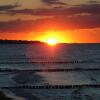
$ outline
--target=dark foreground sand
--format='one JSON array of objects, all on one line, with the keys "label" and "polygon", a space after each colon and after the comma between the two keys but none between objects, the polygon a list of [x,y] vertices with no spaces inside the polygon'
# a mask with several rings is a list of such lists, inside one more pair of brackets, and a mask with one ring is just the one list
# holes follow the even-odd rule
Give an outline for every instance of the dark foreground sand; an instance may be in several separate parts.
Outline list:
[{"label": "dark foreground sand", "polygon": [[1,90],[0,92],[0,100],[12,100],[14,99],[7,97]]}]

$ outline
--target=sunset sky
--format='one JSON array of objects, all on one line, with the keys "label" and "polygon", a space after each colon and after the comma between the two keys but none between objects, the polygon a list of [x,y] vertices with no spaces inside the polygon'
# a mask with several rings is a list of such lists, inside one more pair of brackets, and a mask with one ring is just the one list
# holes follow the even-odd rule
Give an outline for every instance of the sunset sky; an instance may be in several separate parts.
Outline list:
[{"label": "sunset sky", "polygon": [[100,43],[100,0],[75,0],[0,0],[0,39],[17,40],[26,40],[41,41],[46,42],[50,39],[55,39],[59,42],[72,43]]}]

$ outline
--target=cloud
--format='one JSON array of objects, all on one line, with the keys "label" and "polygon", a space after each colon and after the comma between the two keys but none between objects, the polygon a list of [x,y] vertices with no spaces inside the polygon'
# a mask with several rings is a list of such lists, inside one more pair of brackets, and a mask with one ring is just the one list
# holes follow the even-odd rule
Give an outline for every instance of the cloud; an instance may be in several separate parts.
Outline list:
[{"label": "cloud", "polygon": [[85,4],[81,5],[77,5],[69,7],[64,7],[58,8],[60,7],[56,8],[47,8],[33,9],[22,9],[16,10],[12,9],[14,10],[10,10],[8,11],[4,13],[6,14],[12,15],[21,14],[30,15],[34,15],[39,16],[37,15],[42,16],[71,16],[79,14],[87,14],[96,15],[100,15],[100,4]]},{"label": "cloud", "polygon": [[94,0],[91,0],[87,2],[91,4],[96,4],[100,3],[100,2]]},{"label": "cloud", "polygon": [[58,0],[41,0],[42,2],[48,5],[66,5],[66,3],[64,3]]},{"label": "cloud", "polygon": [[14,9],[20,6],[21,5],[15,4],[13,5],[0,5],[0,11],[5,11]]},{"label": "cloud", "polygon": [[3,33],[3,32],[6,33],[17,33],[21,32],[19,33],[28,32],[41,32],[47,30],[69,30],[80,29],[84,29],[99,28],[100,26],[100,16],[91,15],[89,16],[86,15],[82,16],[78,15],[80,16],[66,17],[66,18],[62,16],[58,17],[60,18],[57,17],[45,19],[29,20],[19,20],[4,22],[0,22],[0,32]]},{"label": "cloud", "polygon": [[34,23],[33,25],[34,21],[28,21],[30,20],[26,21],[23,21],[19,19],[18,19],[14,21],[2,22],[0,22],[0,32],[3,33],[16,33],[23,32],[21,33],[25,32],[29,32],[33,30],[34,28],[33,29],[34,25]]},{"label": "cloud", "polygon": [[[21,14],[22,15],[29,15],[38,16],[40,17],[36,20],[30,20],[22,21],[24,20],[19,20],[4,22],[0,22],[0,32],[24,32],[39,31],[43,31],[47,29],[61,30],[74,29],[82,29],[95,28],[99,28],[100,26],[100,4],[94,3],[88,3],[90,4],[86,4],[76,5],[68,7],[54,8],[53,7],[49,8],[32,9],[19,9],[19,10],[11,8],[10,10],[6,10],[5,13],[11,15]],[[49,18],[48,17],[43,19],[41,16],[53,16]],[[48,0],[49,2],[53,2],[52,0]],[[58,0],[54,1],[56,0],[53,1],[58,2]]]}]

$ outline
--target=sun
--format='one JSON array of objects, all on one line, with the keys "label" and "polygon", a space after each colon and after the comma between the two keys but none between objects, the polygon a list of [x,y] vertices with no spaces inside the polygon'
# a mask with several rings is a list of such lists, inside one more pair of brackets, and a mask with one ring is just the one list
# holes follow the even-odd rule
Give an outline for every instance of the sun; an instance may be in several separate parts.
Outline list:
[{"label": "sun", "polygon": [[56,45],[58,43],[56,39],[48,39],[47,43],[50,45]]},{"label": "sun", "polygon": [[65,43],[67,39],[68,43],[69,42],[69,38],[67,36],[66,38],[65,32],[61,31],[52,31],[48,30],[50,31],[46,31],[42,33],[40,33],[40,37],[39,35],[37,39],[43,42],[48,44],[49,45],[53,46],[60,43]]}]

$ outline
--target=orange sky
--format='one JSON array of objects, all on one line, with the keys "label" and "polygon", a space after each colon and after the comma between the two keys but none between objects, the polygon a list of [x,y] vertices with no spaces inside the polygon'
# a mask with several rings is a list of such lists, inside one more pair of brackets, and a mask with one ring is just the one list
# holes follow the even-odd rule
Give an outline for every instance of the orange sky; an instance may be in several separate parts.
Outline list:
[{"label": "orange sky", "polygon": [[43,33],[36,33],[32,32],[28,33],[21,33],[23,34],[17,33],[15,36],[15,33],[3,33],[7,35],[5,35],[1,34],[1,39],[6,39],[10,40],[8,39],[15,40],[29,40],[29,41],[31,40],[36,41],[34,40],[38,41],[37,40],[41,41],[46,42],[50,39],[57,39],[58,42],[65,43],[100,43],[100,34],[96,34],[98,33],[97,29],[92,30],[91,28],[90,30],[88,29],[84,30],[78,30],[70,31],[72,30],[68,31],[53,31],[47,32],[47,31]]}]

